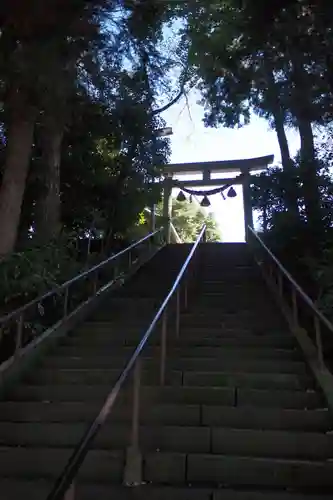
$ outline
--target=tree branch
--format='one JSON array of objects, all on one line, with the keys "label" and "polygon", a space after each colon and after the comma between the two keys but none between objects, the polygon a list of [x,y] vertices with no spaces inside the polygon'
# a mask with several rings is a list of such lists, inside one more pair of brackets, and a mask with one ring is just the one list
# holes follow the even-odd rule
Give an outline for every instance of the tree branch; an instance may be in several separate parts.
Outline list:
[{"label": "tree branch", "polygon": [[180,91],[175,98],[161,108],[152,112],[153,117],[154,116],[163,112],[170,108],[173,105],[180,100],[184,93],[184,87],[182,87]]}]

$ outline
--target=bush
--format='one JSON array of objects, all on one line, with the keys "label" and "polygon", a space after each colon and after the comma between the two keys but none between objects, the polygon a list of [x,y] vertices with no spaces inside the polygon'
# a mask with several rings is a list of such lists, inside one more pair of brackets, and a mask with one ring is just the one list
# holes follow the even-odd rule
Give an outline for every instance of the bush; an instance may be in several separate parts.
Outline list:
[{"label": "bush", "polygon": [[69,238],[63,237],[61,241],[53,242],[43,247],[32,246],[20,252],[14,253],[0,263],[0,270],[1,288],[0,293],[1,313],[3,314],[18,307],[56,287],[77,274],[83,266],[76,259],[75,245]]}]

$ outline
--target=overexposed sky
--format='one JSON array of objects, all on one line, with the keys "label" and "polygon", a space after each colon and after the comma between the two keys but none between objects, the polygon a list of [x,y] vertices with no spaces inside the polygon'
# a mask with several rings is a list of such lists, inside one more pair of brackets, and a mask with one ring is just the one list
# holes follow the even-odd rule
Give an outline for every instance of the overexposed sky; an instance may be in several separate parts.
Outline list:
[{"label": "overexposed sky", "polygon": [[[186,105],[185,98],[165,112],[163,116],[169,126],[173,128],[173,136],[170,137],[172,150],[171,163],[178,163],[241,159],[274,154],[276,163],[280,162],[280,153],[275,130],[269,130],[268,123],[263,119],[253,116],[250,125],[239,129],[217,128],[219,129],[205,128],[202,121],[204,110],[197,102],[199,98],[198,93],[192,92]],[[244,241],[245,234],[244,225],[242,191],[241,186],[235,186],[238,197],[224,201],[219,193],[210,197],[211,205],[210,209],[214,214],[221,230],[223,241],[228,242]],[[299,148],[299,136],[294,130],[287,130],[291,154],[295,154]]]}]

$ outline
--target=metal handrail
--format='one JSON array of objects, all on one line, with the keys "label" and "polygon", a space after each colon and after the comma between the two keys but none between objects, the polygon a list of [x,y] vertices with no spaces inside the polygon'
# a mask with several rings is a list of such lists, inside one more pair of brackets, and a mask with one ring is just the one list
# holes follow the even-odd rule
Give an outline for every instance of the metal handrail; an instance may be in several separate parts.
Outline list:
[{"label": "metal handrail", "polygon": [[183,242],[178,233],[175,227],[172,222],[171,220],[170,223],[170,229],[174,236],[176,241],[176,243],[182,244]]},{"label": "metal handrail", "polygon": [[[182,244],[183,242],[178,233],[172,221],[176,218],[170,218],[169,220],[171,232],[172,232],[175,238],[176,242],[177,243]],[[155,214],[156,219],[164,219],[163,215],[157,214]],[[152,213],[151,209],[150,209],[146,207],[144,210],[146,212],[151,215]]]},{"label": "metal handrail", "polygon": [[312,309],[314,314],[322,321],[329,330],[333,333],[333,325],[323,314],[317,307],[310,297],[306,293],[295,280],[278,259],[265,244],[260,237],[253,228],[249,226],[248,228],[253,235],[275,263],[278,267],[282,273],[292,285],[297,292],[302,298],[307,305]]},{"label": "metal handrail", "polygon": [[[206,228],[205,224],[201,230],[198,237],[175,280],[173,285],[143,336],[141,340],[117,381],[108,395],[99,413],[94,421],[80,441],[76,448],[69,459],[63,471],[56,482],[52,490],[47,497],[47,500],[62,500],[73,483],[78,471],[84,460],[88,451],[89,446],[99,430],[103,425],[108,417],[113,407],[117,397],[124,383],[127,379],[133,367],[138,363],[140,355],[147,343],[157,323],[165,312],[168,305],[175,292],[179,290],[179,286],[199,244],[204,238]],[[178,295],[177,297],[177,307],[179,306]]]},{"label": "metal handrail", "polygon": [[[332,333],[333,329],[332,323],[327,319],[310,298],[298,284],[277,258],[268,248],[256,232],[248,226],[249,234],[253,235],[263,250],[267,253],[271,260],[277,268],[277,280],[274,279],[273,267],[269,267],[269,276],[265,276],[269,284],[276,289],[280,306],[292,330],[298,335],[304,330],[301,326],[299,305],[298,302],[298,297],[300,297],[310,309],[313,321],[315,354],[321,370],[326,370],[323,342],[322,324]],[[284,286],[283,281],[286,278],[291,286],[291,307],[285,299]],[[329,401],[331,399],[332,387],[324,391]],[[316,367],[314,369],[319,380],[321,376]],[[322,379],[319,383],[323,388]],[[266,274],[263,268],[264,276]],[[310,355],[308,351],[307,358]]]},{"label": "metal handrail", "polygon": [[108,264],[112,261],[118,259],[122,255],[130,251],[144,242],[161,232],[164,228],[160,228],[154,232],[149,234],[143,238],[134,243],[125,249],[110,257],[106,259],[100,263],[81,273],[69,280],[47,292],[45,294],[34,299],[24,305],[9,313],[1,317],[0,318],[0,325],[16,317],[18,317],[28,309],[42,302],[47,298],[53,295],[57,294],[70,286],[74,283],[94,273]]}]

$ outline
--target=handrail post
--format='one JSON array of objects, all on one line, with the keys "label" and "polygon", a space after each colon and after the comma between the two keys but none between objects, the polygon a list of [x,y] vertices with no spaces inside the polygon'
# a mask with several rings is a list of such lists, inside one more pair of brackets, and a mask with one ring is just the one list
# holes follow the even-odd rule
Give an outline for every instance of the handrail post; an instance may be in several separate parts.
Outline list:
[{"label": "handrail post", "polygon": [[97,294],[98,284],[98,270],[94,273],[93,284],[93,295],[95,296]]},{"label": "handrail post", "polygon": [[116,280],[118,276],[118,264],[115,264],[113,270],[113,281],[117,281]]},{"label": "handrail post", "polygon": [[140,400],[141,373],[141,357],[140,355],[135,364],[134,374],[133,395],[132,425],[131,444],[134,447],[138,448],[139,442],[139,422]]},{"label": "handrail post", "polygon": [[136,486],[142,484],[142,458],[139,447],[139,425],[140,403],[141,372],[141,356],[139,356],[135,363],[133,383],[133,395],[132,418],[131,441],[130,445],[126,451],[126,461],[124,475],[124,484],[127,486]]},{"label": "handrail post", "polygon": [[69,287],[67,286],[65,290],[64,303],[63,312],[63,316],[64,318],[67,317],[68,313],[68,301]]},{"label": "handrail post", "polygon": [[64,500],[75,500],[75,483],[73,482],[67,491],[64,496]]},{"label": "handrail post", "polygon": [[15,345],[15,356],[17,356],[22,346],[22,342],[23,324],[23,313],[21,313],[19,317],[19,319],[17,323],[16,340]]},{"label": "handrail post", "polygon": [[178,288],[177,287],[176,298],[176,335],[177,339],[179,338],[180,330],[180,284]]},{"label": "handrail post", "polygon": [[129,254],[128,257],[128,269],[130,270],[132,263],[132,254],[130,250],[128,253]]},{"label": "handrail post", "polygon": [[279,269],[278,272],[278,288],[279,294],[282,299],[283,296],[283,278],[282,274]]},{"label": "handrail post", "polygon": [[318,358],[319,362],[323,367],[324,363],[323,348],[322,344],[321,329],[319,319],[316,315],[314,318],[314,322],[316,338],[316,342],[318,353]]},{"label": "handrail post", "polygon": [[185,279],[184,284],[184,309],[187,310],[188,306],[188,279]]},{"label": "handrail post", "polygon": [[160,385],[163,386],[165,382],[165,377],[166,357],[166,353],[167,331],[167,310],[165,310],[162,317],[162,321],[161,342],[160,364]]},{"label": "handrail post", "polygon": [[294,323],[297,328],[299,324],[298,317],[298,313],[297,296],[296,291],[294,287],[292,287],[292,301],[293,319]]}]

